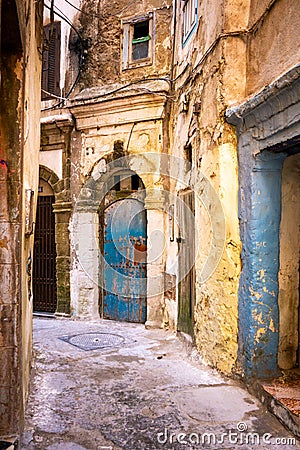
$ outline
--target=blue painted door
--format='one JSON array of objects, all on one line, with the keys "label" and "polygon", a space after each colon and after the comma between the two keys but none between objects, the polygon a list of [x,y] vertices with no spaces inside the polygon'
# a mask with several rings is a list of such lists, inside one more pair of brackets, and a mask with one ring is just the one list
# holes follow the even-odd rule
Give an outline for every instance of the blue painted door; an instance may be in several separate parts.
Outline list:
[{"label": "blue painted door", "polygon": [[115,320],[144,323],[146,320],[146,258],[147,254],[146,217],[146,213],[143,203],[134,198],[126,198],[117,201],[106,208],[104,214],[104,284],[103,307],[103,317]]}]

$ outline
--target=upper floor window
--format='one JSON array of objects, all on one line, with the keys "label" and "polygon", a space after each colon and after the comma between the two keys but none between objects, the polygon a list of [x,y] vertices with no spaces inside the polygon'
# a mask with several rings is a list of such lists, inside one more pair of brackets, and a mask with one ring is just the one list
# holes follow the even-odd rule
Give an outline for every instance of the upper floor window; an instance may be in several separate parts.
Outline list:
[{"label": "upper floor window", "polygon": [[152,13],[147,14],[147,15],[131,19],[123,20],[123,55],[122,68],[124,69],[142,66],[152,64],[153,59],[152,55],[153,49],[153,24]]},{"label": "upper floor window", "polygon": [[44,25],[44,35],[42,59],[42,100],[45,100],[53,98],[51,95],[60,96],[60,57],[61,35],[61,26],[60,22],[53,22],[55,23]]},{"label": "upper floor window", "polygon": [[196,27],[198,20],[198,0],[184,0],[183,15],[183,45],[184,45]]}]

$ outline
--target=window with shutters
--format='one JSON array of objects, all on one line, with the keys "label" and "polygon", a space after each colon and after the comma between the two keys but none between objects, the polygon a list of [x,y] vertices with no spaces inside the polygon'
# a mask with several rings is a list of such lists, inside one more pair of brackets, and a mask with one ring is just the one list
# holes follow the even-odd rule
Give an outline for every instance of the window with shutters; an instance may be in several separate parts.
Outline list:
[{"label": "window with shutters", "polygon": [[45,100],[53,98],[53,96],[60,96],[60,58],[61,36],[61,26],[60,22],[53,22],[55,23],[44,25],[43,57],[42,58],[42,100]]},{"label": "window with shutters", "polygon": [[193,32],[196,28],[198,21],[198,0],[186,0],[184,1],[183,12],[183,44],[184,46]]},{"label": "window with shutters", "polygon": [[122,68],[125,69],[148,65],[152,64],[153,60],[152,51],[153,53],[153,16],[151,12],[146,15],[134,18],[123,20],[123,55]]}]

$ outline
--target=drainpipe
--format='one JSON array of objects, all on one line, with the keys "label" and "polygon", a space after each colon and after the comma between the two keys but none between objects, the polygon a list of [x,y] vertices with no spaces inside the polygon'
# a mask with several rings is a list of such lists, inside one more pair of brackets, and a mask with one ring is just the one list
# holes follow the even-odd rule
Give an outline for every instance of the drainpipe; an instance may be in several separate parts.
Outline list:
[{"label": "drainpipe", "polygon": [[174,6],[173,7],[174,12],[173,17],[173,37],[172,50],[171,69],[170,76],[171,80],[170,81],[170,85],[171,95],[173,94],[174,90],[174,74],[175,56],[176,32],[177,26],[176,28],[177,20],[177,0],[174,0],[173,3]]}]

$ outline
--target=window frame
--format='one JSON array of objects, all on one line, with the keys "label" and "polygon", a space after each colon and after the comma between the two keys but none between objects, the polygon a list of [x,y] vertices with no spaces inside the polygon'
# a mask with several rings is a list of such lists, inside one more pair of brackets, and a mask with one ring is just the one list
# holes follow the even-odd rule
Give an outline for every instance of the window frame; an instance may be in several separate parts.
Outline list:
[{"label": "window frame", "polygon": [[[151,12],[144,15],[132,18],[124,19],[122,21],[123,34],[122,51],[122,70],[130,69],[154,64],[153,63],[153,56],[154,44],[153,39],[154,35],[153,30],[153,13]],[[144,58],[138,59],[133,59],[133,52],[134,26],[139,23],[146,22],[144,21],[149,21],[149,34],[150,38],[148,41],[148,56]]]},{"label": "window frame", "polygon": [[[51,100],[56,96],[60,96],[61,93],[60,88],[60,76],[61,42],[61,21],[54,21],[56,22],[46,24],[43,28],[44,36],[42,58],[41,96],[42,101]],[[53,79],[53,89],[50,85],[49,76],[51,69],[50,65],[51,59],[52,57],[53,69],[52,75]],[[48,44],[50,47],[52,39],[53,41],[52,53],[50,53],[50,50],[45,49],[45,44],[48,40]],[[51,33],[56,33],[54,34],[51,38]],[[49,91],[49,94],[45,93]],[[44,67],[47,65],[47,68]]]},{"label": "window frame", "polygon": [[[182,43],[183,47],[185,46],[189,39],[192,34],[196,28],[198,24],[198,0],[184,0],[183,10],[182,35]],[[189,22],[191,23],[187,23],[187,14],[189,14]]]}]

